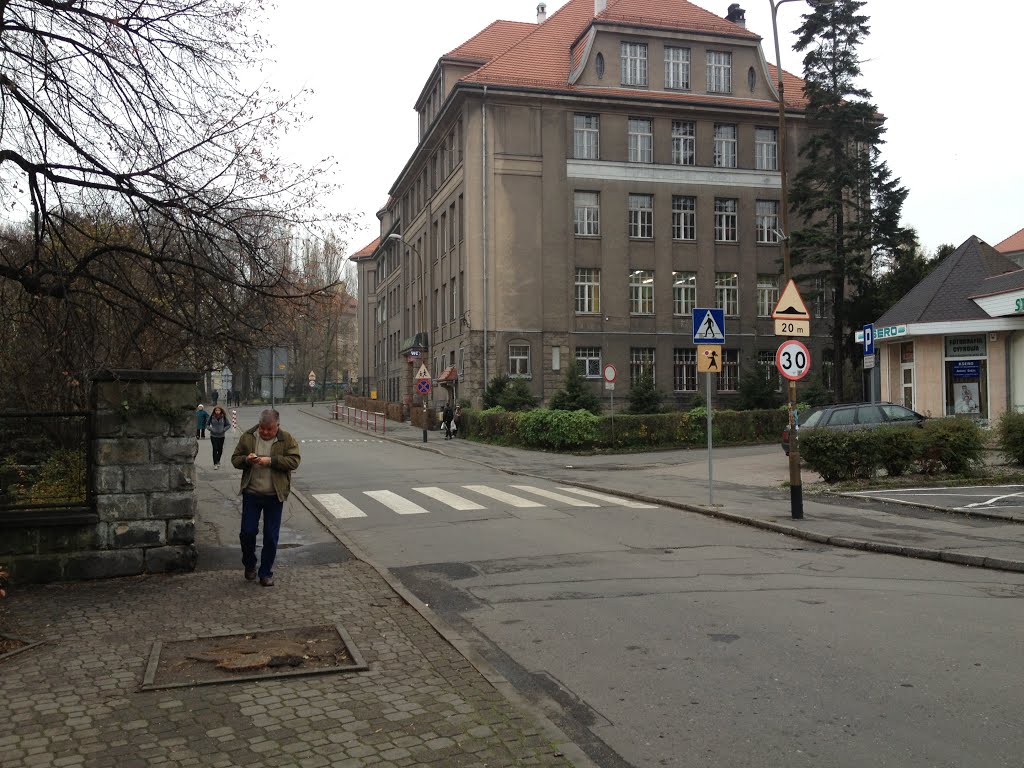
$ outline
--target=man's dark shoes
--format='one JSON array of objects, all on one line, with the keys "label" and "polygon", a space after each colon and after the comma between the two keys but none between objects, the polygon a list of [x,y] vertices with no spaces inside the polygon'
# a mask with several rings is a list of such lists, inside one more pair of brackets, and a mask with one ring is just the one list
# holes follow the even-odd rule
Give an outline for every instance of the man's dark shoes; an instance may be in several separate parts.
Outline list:
[{"label": "man's dark shoes", "polygon": [[255,569],[250,570],[246,569],[244,574],[246,581],[254,581],[257,577],[257,570]]},{"label": "man's dark shoes", "polygon": [[260,577],[260,585],[264,587],[273,587],[274,583],[273,577]]}]

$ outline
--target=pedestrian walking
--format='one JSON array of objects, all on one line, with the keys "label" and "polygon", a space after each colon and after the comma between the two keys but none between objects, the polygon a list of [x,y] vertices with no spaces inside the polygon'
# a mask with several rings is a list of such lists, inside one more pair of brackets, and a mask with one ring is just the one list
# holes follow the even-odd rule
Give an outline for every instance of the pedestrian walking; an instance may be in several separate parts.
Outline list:
[{"label": "pedestrian walking", "polygon": [[452,421],[454,414],[451,403],[450,401],[445,404],[442,414],[442,426],[445,432],[445,439],[447,440],[452,439]]},{"label": "pedestrian walking", "polygon": [[209,413],[204,410],[203,404],[198,404],[196,411],[196,435],[197,439],[205,439],[205,432],[209,417]]},{"label": "pedestrian walking", "polygon": [[219,391],[215,389],[212,392],[213,405],[216,406],[218,403],[219,395]]},{"label": "pedestrian walking", "polygon": [[219,470],[220,463],[222,455],[226,432],[232,427],[231,422],[223,408],[217,405],[211,413],[207,426],[209,428],[213,462],[215,470]]},{"label": "pedestrian walking", "polygon": [[462,412],[461,405],[456,405],[452,420],[453,422],[453,432],[456,437],[458,437],[461,427]]},{"label": "pedestrian walking", "polygon": [[[280,415],[276,409],[264,409],[258,424],[242,434],[232,456],[232,465],[243,472],[239,491],[242,497],[242,516],[239,536],[245,580],[253,581],[258,577],[261,587],[274,586],[273,567],[276,556],[284,503],[289,495],[291,473],[297,469],[301,459],[299,445],[293,436],[279,427]],[[258,570],[255,549],[261,514],[263,519],[263,541]]]}]

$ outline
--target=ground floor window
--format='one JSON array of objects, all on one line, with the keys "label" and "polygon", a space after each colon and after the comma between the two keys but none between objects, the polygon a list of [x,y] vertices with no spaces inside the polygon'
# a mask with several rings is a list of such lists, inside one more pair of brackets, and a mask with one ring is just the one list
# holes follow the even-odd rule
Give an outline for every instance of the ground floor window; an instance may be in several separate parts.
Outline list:
[{"label": "ground floor window", "polygon": [[945,382],[945,415],[971,415],[981,418],[988,418],[987,365],[987,349],[986,338],[983,333],[966,336],[950,336],[945,338],[944,378]]},{"label": "ground floor window", "polygon": [[675,348],[673,354],[673,390],[677,392],[697,392],[697,356],[695,348]]},{"label": "ground floor window", "polygon": [[717,387],[719,391],[731,392],[739,390],[739,352],[735,349],[722,349],[722,370],[718,375]]}]

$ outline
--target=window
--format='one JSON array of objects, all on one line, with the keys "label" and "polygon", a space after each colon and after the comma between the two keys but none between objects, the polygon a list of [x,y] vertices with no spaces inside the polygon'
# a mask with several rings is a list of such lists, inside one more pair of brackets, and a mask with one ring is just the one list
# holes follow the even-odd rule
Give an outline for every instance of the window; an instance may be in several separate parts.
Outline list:
[{"label": "window", "polygon": [[761,170],[778,170],[777,128],[755,128],[755,168]]},{"label": "window", "polygon": [[653,125],[650,119],[629,118],[628,123],[628,158],[630,162],[653,163]]},{"label": "window", "polygon": [[464,376],[465,370],[465,349],[460,347],[458,358],[458,366],[457,368],[460,379]]},{"label": "window", "polygon": [[458,283],[457,278],[453,277],[451,283],[451,299],[450,304],[451,312],[450,319],[453,320],[459,315],[459,309],[458,298],[459,300]]},{"label": "window", "polygon": [[600,225],[599,192],[583,192],[577,191],[574,195],[574,207],[575,235],[580,236],[600,236]]},{"label": "window", "polygon": [[673,390],[677,392],[692,392],[697,391],[697,354],[694,348],[675,348],[673,355]]},{"label": "window", "polygon": [[630,349],[630,385],[634,387],[644,373],[649,374],[654,381],[655,373],[655,348],[638,348],[634,347]]},{"label": "window", "polygon": [[577,268],[575,272],[575,313],[592,314],[601,312],[600,299],[600,269]]},{"label": "window", "polygon": [[738,201],[734,199],[716,199],[714,215],[715,229],[715,240],[721,242],[737,242],[738,238],[737,231],[737,217]]},{"label": "window", "polygon": [[510,377],[526,377],[530,375],[530,349],[529,345],[521,344],[510,344],[509,349],[508,368]]},{"label": "window", "polygon": [[738,350],[734,349],[722,349],[722,371],[718,374],[717,389],[720,391],[736,392],[739,388],[739,359]]},{"label": "window", "polygon": [[654,314],[653,300],[654,296],[654,272],[647,270],[632,270],[629,275],[630,307],[630,313],[634,315],[647,315]]},{"label": "window", "polygon": [[686,196],[672,195],[672,237],[676,240],[696,240],[695,230],[696,214],[696,197]]},{"label": "window", "polygon": [[707,92],[712,93],[732,93],[732,57],[730,52],[708,51],[706,56],[707,70]]},{"label": "window", "polygon": [[597,379],[602,377],[601,354],[601,347],[578,347],[576,350],[576,361],[581,375],[589,379]]},{"label": "window", "polygon": [[716,307],[724,310],[725,316],[735,316],[739,315],[738,277],[738,273],[716,273],[715,284]]},{"label": "window", "polygon": [[757,311],[758,317],[770,317],[779,299],[779,279],[777,275],[758,274],[757,279]]},{"label": "window", "polygon": [[695,124],[690,121],[672,121],[672,163],[679,165],[695,165]]},{"label": "window", "polygon": [[625,43],[621,44],[621,68],[623,85],[642,86],[647,86],[648,82],[647,53],[647,45],[639,43]]},{"label": "window", "polygon": [[597,115],[585,114],[575,114],[574,119],[574,158],[579,159],[599,159],[599,120]]},{"label": "window", "polygon": [[827,274],[820,274],[815,277],[815,284],[813,296],[813,313],[814,317],[820,319],[828,317],[831,312],[832,306],[832,291]]},{"label": "window", "polygon": [[600,52],[597,54],[595,66],[597,77],[602,80],[605,72],[605,62],[604,58],[603,53]]},{"label": "window", "polygon": [[653,195],[643,194],[629,194],[628,199],[628,234],[630,238],[648,239],[653,238]]},{"label": "window", "polygon": [[665,89],[690,89],[690,52],[689,48],[665,47]]},{"label": "window", "polygon": [[763,244],[778,244],[780,240],[779,217],[779,201],[757,200],[756,205],[756,224],[757,242]]},{"label": "window", "polygon": [[758,370],[763,377],[767,385],[775,391],[781,391],[781,379],[775,361],[775,352],[769,351],[759,351],[757,360]]},{"label": "window", "polygon": [[718,167],[737,168],[737,126],[728,124],[714,124],[714,165]]},{"label": "window", "polygon": [[449,250],[449,232],[447,224],[447,214],[441,213],[440,222],[439,226],[441,235],[440,252],[443,254]]},{"label": "window", "polygon": [[696,304],[696,282],[697,274],[693,272],[673,272],[673,315],[691,315]]}]

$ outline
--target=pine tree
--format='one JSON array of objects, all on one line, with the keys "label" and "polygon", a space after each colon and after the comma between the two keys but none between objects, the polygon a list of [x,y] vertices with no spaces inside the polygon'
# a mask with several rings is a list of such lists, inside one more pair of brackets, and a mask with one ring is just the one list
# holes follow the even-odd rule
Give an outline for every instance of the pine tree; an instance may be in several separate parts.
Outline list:
[{"label": "pine tree", "polygon": [[600,414],[602,406],[600,398],[585,383],[580,371],[580,363],[567,366],[563,388],[554,393],[548,407],[552,410],[564,410],[569,411],[586,410],[596,415]]},{"label": "pine tree", "polygon": [[804,71],[809,136],[800,148],[801,166],[794,178],[791,202],[803,225],[793,231],[793,263],[815,264],[832,294],[834,313],[832,332],[836,398],[844,393],[846,364],[853,354],[853,329],[875,319],[871,295],[877,272],[891,265],[901,253],[916,247],[915,233],[900,226],[902,207],[908,192],[892,174],[880,153],[885,127],[868,91],[855,83],[861,74],[858,48],[869,33],[868,17],[860,13],[865,0],[836,0],[832,3],[816,5],[798,30],[797,51],[805,52]]},{"label": "pine tree", "polygon": [[655,386],[652,372],[649,368],[645,367],[636,383],[631,386],[629,393],[629,403],[628,412],[634,414],[651,414],[660,412],[664,395]]}]

